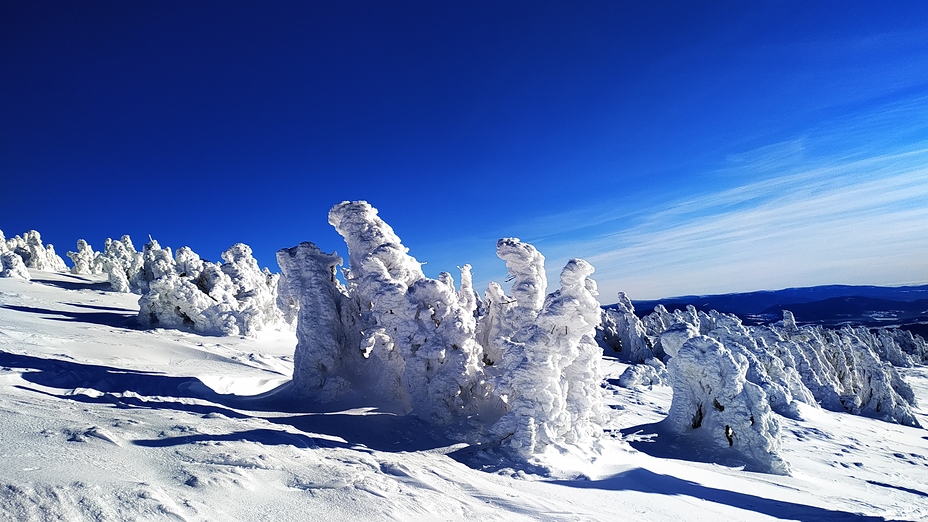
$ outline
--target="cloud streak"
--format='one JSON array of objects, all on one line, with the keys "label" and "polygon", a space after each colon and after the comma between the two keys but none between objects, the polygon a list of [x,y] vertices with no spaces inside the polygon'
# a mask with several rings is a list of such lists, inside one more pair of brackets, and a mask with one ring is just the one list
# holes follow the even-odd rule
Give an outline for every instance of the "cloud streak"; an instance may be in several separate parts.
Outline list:
[{"label": "cloud streak", "polygon": [[[609,302],[618,290],[627,291],[635,299],[835,283],[860,284],[896,284],[928,281],[928,219],[928,147],[836,164],[830,158],[793,172],[669,202],[664,208],[652,209],[640,223],[597,237],[563,241],[548,247],[549,258],[558,258],[562,252],[584,251],[596,268],[603,302]],[[769,162],[768,150],[760,158]]]}]

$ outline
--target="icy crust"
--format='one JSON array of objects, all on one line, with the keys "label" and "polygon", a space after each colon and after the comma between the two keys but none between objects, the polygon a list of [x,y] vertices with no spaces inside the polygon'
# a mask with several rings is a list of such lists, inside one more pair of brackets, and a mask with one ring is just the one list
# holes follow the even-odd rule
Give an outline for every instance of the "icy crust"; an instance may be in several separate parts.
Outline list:
[{"label": "icy crust", "polygon": [[[645,329],[639,338],[652,349],[639,357],[650,356],[668,363],[688,340],[697,336],[707,336],[719,342],[727,349],[744,357],[748,363],[746,378],[763,389],[771,408],[782,415],[794,418],[799,416],[797,403],[818,405],[833,411],[844,411],[911,426],[919,426],[912,409],[915,405],[914,395],[893,366],[907,367],[924,360],[926,350],[924,338],[899,330],[881,329],[873,332],[865,328],[845,327],[837,331],[818,326],[797,326],[791,312],[784,311],[784,320],[776,325],[751,327],[742,324],[736,316],[715,311],[699,312],[692,306],[670,313],[662,306],[656,306],[654,312],[640,320]],[[633,385],[639,380],[644,384],[649,380],[650,370],[642,369],[629,374],[628,383]],[[615,312],[607,310],[604,315],[615,317]]]},{"label": "icy crust", "polygon": [[483,303],[473,289],[470,265],[461,266],[459,288],[450,274],[443,272],[435,279],[427,278],[393,231],[367,202],[344,202],[331,208],[328,220],[346,240],[349,263],[343,288],[334,277],[340,257],[322,252],[309,242],[278,253],[283,273],[280,295],[286,313],[298,316],[293,389],[310,400],[328,401],[352,391],[374,396],[398,410],[437,425],[448,426],[454,437],[497,445],[517,458],[536,461],[554,445],[593,448],[601,432],[602,404],[600,354],[593,336],[601,318],[590,264],[573,259],[561,274],[561,289],[545,297],[544,257],[532,246],[510,237],[498,241],[497,251],[514,281],[511,297],[496,283],[491,283]]},{"label": "icy crust", "polygon": [[31,268],[36,270],[57,272],[68,272],[67,266],[61,257],[57,255],[53,245],[43,245],[40,233],[34,230],[30,230],[21,236],[17,235],[7,240],[0,230],[0,277],[15,277],[25,279],[30,279],[27,269]]},{"label": "icy crust", "polygon": [[[141,292],[139,318],[141,324],[171,328],[190,328],[198,332],[216,335],[252,335],[266,326],[282,323],[282,317],[276,306],[278,277],[267,270],[260,270],[247,245],[236,244],[222,254],[224,263],[212,263],[202,260],[188,248],[182,246],[174,257],[170,248],[163,248],[154,240],[145,245],[141,254],[141,267],[125,282],[120,277],[123,273],[119,267],[111,271],[111,282],[115,280],[129,288]],[[115,246],[117,252],[130,254],[127,250]],[[108,247],[122,243],[116,242],[108,243]]]},{"label": "icy crust", "polygon": [[705,336],[698,336],[686,341],[677,353],[668,361],[668,369],[673,385],[673,396],[670,411],[663,423],[673,433],[694,437],[714,447],[715,451],[726,456],[726,452],[737,453],[737,459],[745,461],[745,469],[783,475],[789,474],[789,467],[780,455],[780,438],[779,423],[770,409],[765,393],[759,386],[747,381],[748,361],[743,355],[728,350],[716,340]]}]

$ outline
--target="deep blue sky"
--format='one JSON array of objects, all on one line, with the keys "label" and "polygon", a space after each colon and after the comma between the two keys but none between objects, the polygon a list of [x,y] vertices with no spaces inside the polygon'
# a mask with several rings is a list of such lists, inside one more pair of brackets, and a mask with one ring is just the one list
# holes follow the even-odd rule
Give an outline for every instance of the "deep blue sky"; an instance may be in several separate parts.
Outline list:
[{"label": "deep blue sky", "polygon": [[165,246],[188,246],[210,260],[235,241],[251,244],[260,262],[276,271],[275,250],[308,240],[345,255],[345,245],[327,223],[327,209],[341,200],[367,199],[380,211],[431,275],[470,262],[479,284],[504,277],[505,267],[493,254],[497,237],[517,235],[547,254],[552,282],[568,257],[584,257],[595,264],[605,303],[620,289],[637,298],[833,283],[928,283],[928,2],[419,2],[62,2],[10,1],[0,4],[0,228],[8,237],[35,228],[63,254],[81,237],[100,250],[105,238],[130,234],[140,249],[149,234]]}]

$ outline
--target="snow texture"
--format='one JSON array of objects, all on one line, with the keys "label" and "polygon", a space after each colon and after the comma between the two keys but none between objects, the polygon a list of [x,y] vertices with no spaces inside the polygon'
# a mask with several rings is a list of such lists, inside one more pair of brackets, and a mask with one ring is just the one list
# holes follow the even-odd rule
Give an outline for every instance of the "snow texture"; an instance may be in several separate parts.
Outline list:
[{"label": "snow texture", "polygon": [[743,459],[747,469],[776,474],[789,474],[789,467],[780,455],[780,433],[779,422],[773,414],[761,387],[747,381],[748,361],[742,354],[734,353],[712,338],[699,336],[686,341],[677,353],[668,361],[668,369],[673,385],[673,397],[670,411],[664,423],[676,434],[691,436],[722,451],[734,452]]}]

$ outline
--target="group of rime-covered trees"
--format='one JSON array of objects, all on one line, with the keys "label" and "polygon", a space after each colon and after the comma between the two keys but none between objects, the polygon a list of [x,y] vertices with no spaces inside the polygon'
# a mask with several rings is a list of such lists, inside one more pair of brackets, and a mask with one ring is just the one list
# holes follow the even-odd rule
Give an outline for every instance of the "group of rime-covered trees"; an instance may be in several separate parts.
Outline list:
[{"label": "group of rime-covered trees", "polygon": [[735,316],[714,311],[702,312],[691,306],[671,313],[661,306],[639,320],[628,298],[622,294],[615,308],[604,311],[600,340],[607,350],[632,364],[619,380],[623,387],[668,383],[673,389],[672,407],[664,424],[671,433],[705,438],[712,444],[741,454],[750,468],[782,474],[789,471],[779,454],[779,422],[772,412],[794,419],[802,418],[799,404],[872,417],[914,427],[920,426],[912,410],[916,405],[915,394],[895,368],[928,362],[928,348],[923,338],[899,329],[870,329],[850,326],[835,330],[813,325],[798,327],[791,313],[785,310],[782,322],[764,326],[746,326]]},{"label": "group of rime-covered trees", "polygon": [[299,395],[326,402],[351,393],[374,396],[434,424],[445,425],[465,439],[497,442],[520,458],[529,459],[543,454],[550,448],[569,446],[592,449],[600,435],[603,410],[600,363],[601,351],[594,338],[601,317],[591,265],[580,259],[571,260],[561,273],[559,290],[547,295],[543,256],[532,246],[513,238],[499,240],[496,253],[505,261],[513,283],[510,297],[496,283],[491,284],[484,300],[473,290],[469,264],[462,267],[458,287],[449,273],[441,273],[436,280],[427,277],[393,231],[367,202],[344,202],[330,209],[329,221],[347,242],[349,261],[344,286],[335,275],[342,259],[307,242],[277,253],[282,272],[280,296],[286,314],[298,315],[293,387]]},{"label": "group of rime-covered trees", "polygon": [[[798,327],[789,311],[777,325],[746,326],[734,315],[688,309],[669,312],[660,306],[640,320],[624,292],[614,307],[604,310],[598,305],[592,265],[580,259],[570,260],[560,274],[559,289],[548,295],[543,255],[531,245],[511,237],[497,241],[496,253],[506,264],[512,286],[508,294],[493,281],[482,296],[473,288],[470,265],[460,267],[460,284],[444,271],[435,280],[424,275],[418,262],[371,205],[362,201],[340,203],[329,211],[329,220],[348,245],[348,267],[340,269],[343,259],[308,242],[277,252],[282,275],[259,269],[248,245],[234,244],[213,264],[184,246],[173,252],[152,240],[137,252],[128,236],[107,242],[103,251],[97,253],[82,239],[70,253],[73,274],[105,274],[114,291],[139,293],[140,323],[218,335],[249,335],[269,325],[296,328],[297,343],[290,391],[303,400],[324,402],[360,397],[440,426],[462,440],[496,444],[516,458],[542,464],[548,451],[573,449],[588,452],[596,448],[605,423],[600,361],[603,350],[631,364],[618,381],[625,388],[663,384],[673,386],[673,399],[668,417],[661,423],[668,437],[688,437],[691,445],[706,445],[753,470],[785,474],[790,468],[780,455],[779,415],[800,419],[802,403],[917,427],[914,393],[894,368],[928,363],[928,346],[923,338],[895,329]],[[0,232],[0,277],[29,277],[28,268],[55,271],[69,270],[51,245],[44,246],[37,231],[7,240]]]},{"label": "group of rime-covered trees", "polygon": [[124,236],[119,240],[107,239],[103,251],[95,252],[85,240],[77,240],[77,251],[67,253],[73,264],[70,271],[52,245],[43,245],[40,234],[34,230],[8,240],[0,233],[0,277],[31,278],[27,268],[80,275],[106,275],[113,291],[141,294],[139,320],[142,324],[172,328],[188,328],[201,333],[217,335],[250,335],[268,325],[280,325],[284,318],[277,304],[278,275],[259,268],[249,246],[238,243],[221,254],[222,262],[210,262],[202,259],[188,247],[180,247],[174,254],[169,247],[163,248],[153,239],[140,251],[136,250],[129,236]]}]

